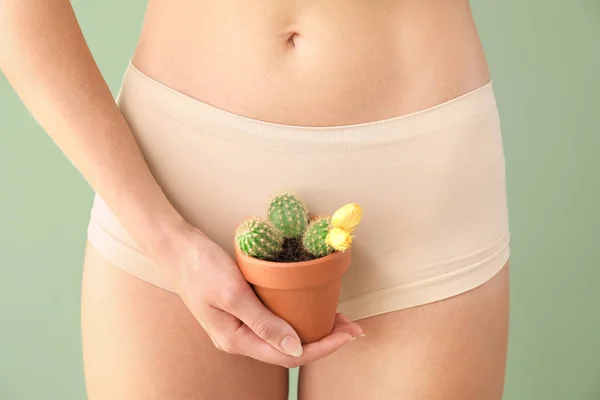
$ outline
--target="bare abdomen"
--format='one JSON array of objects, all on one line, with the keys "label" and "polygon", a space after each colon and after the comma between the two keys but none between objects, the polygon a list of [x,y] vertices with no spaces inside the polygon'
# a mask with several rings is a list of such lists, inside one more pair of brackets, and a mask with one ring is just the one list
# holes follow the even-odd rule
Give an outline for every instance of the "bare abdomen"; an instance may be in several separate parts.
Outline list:
[{"label": "bare abdomen", "polygon": [[285,124],[318,126],[351,124],[388,118],[427,108],[477,88],[489,80],[485,59],[467,0],[341,1],[336,0],[292,2],[277,0],[266,2],[234,0],[215,2],[192,0],[177,1],[151,0],[138,46],[132,61],[140,70],[169,87],[217,107],[252,118]]}]

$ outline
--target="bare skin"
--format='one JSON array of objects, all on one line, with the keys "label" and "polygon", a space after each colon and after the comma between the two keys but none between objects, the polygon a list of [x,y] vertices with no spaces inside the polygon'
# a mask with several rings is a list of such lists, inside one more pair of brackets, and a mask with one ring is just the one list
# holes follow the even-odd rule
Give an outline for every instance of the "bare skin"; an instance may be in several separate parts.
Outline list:
[{"label": "bare skin", "polygon": [[[110,265],[90,247],[86,253],[82,310],[86,382],[90,399],[204,399],[209,398],[284,399],[287,392],[287,367],[302,365],[300,388],[302,399],[404,398],[493,400],[501,397],[505,366],[508,290],[507,269],[482,287],[448,300],[370,318],[353,323],[339,316],[333,335],[301,350],[289,345],[298,339],[294,331],[262,307],[236,270],[234,262],[204,234],[185,222],[154,180],[85,43],[68,2],[5,0],[0,11],[0,67],[35,117],[150,256],[170,273],[180,296],[166,293]],[[467,0],[289,1],[250,2],[246,1],[150,0],[139,42],[131,61],[143,72],[170,87],[212,105],[253,118],[287,124],[322,126],[359,123],[397,116],[430,107],[479,87],[490,80],[484,54]],[[368,335],[349,342],[365,330]]]},{"label": "bare skin", "polygon": [[288,391],[288,371],[283,367],[257,361],[248,357],[229,354],[217,349],[208,336],[178,296],[149,284],[111,265],[92,247],[88,244],[82,285],[82,332],[87,392],[90,400],[169,399],[250,399],[281,400],[286,398]]},{"label": "bare skin", "polygon": [[299,383],[299,400],[344,400],[365,399],[392,400],[399,399],[422,400],[501,400],[503,392],[508,341],[509,275],[507,264],[501,272],[485,284],[473,290],[449,299],[417,307],[368,318],[359,321],[366,335],[327,357],[301,367]]}]

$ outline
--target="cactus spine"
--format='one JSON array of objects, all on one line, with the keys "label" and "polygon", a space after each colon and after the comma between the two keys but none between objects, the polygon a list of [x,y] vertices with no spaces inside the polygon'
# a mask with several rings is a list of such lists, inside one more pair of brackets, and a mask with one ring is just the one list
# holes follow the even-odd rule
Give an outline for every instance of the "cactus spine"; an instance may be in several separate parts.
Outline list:
[{"label": "cactus spine", "polygon": [[274,197],[271,202],[268,209],[268,217],[275,227],[279,229],[285,238],[301,238],[307,227],[309,222],[308,211],[306,207],[298,197],[289,193],[284,193]]},{"label": "cactus spine", "polygon": [[244,221],[238,228],[236,232],[235,239],[239,248],[246,254],[253,257],[265,260],[273,260],[282,252],[283,237],[280,231],[269,221],[265,219],[253,218]]},{"label": "cactus spine", "polygon": [[326,239],[330,226],[330,218],[318,218],[309,224],[304,234],[302,243],[306,251],[317,257],[323,257],[333,252],[334,250],[331,246],[326,243]]}]

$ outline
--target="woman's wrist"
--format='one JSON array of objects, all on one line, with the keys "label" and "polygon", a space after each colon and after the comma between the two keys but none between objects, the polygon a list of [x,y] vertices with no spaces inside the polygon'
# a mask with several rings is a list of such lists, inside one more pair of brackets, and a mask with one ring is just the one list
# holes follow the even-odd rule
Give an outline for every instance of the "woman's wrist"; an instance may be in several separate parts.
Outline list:
[{"label": "woman's wrist", "polygon": [[209,237],[186,221],[183,217],[178,214],[175,216],[170,216],[157,222],[156,227],[152,232],[144,245],[148,248],[142,249],[146,252],[158,263],[164,268],[168,268],[170,276],[177,281],[191,271],[197,269],[202,263],[202,258],[206,257],[210,251],[203,251],[203,249],[209,249],[214,245]]},{"label": "woman's wrist", "polygon": [[193,234],[193,227],[180,215],[176,213],[156,219],[155,217],[150,223],[151,226],[142,229],[146,232],[145,237],[141,238],[142,251],[149,253],[154,258],[169,260],[171,260],[183,251],[188,246]]}]

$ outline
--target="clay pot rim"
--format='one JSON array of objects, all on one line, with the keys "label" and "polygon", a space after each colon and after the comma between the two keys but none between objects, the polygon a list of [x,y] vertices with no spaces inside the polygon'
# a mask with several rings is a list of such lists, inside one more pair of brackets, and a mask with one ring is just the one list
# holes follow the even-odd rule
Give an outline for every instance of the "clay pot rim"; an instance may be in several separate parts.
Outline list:
[{"label": "clay pot rim", "polygon": [[270,268],[283,268],[287,269],[292,268],[299,268],[312,266],[323,263],[335,258],[343,256],[344,251],[336,250],[326,256],[310,260],[294,262],[281,262],[264,260],[254,257],[248,255],[242,251],[236,243],[234,243],[237,255],[247,259],[251,259],[258,263]]}]

